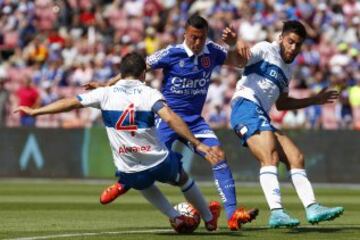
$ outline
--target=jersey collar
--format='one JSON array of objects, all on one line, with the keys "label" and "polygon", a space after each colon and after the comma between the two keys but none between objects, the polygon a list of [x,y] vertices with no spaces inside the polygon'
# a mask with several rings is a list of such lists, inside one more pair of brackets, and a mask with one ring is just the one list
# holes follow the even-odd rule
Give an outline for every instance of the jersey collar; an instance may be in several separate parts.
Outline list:
[{"label": "jersey collar", "polygon": [[145,83],[137,79],[122,79],[120,80],[115,84],[118,85],[140,85]]},{"label": "jersey collar", "polygon": [[[189,57],[191,57],[195,55],[193,51],[186,45],[185,41],[184,40],[183,45],[184,49],[188,56]],[[201,52],[196,56],[200,56],[204,54],[208,54],[210,53],[208,47],[207,48],[207,43],[205,43],[205,45]]]}]

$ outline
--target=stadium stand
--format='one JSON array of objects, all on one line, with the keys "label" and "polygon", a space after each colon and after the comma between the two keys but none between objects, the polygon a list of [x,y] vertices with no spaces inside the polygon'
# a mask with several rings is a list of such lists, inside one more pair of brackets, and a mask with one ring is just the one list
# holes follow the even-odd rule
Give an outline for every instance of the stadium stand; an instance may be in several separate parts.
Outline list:
[{"label": "stadium stand", "polygon": [[[5,108],[5,126],[10,127],[19,127],[19,116],[11,114],[18,100],[15,94],[28,75],[40,93],[40,104],[82,92],[81,84],[91,80],[103,82],[118,73],[118,67],[123,55],[134,50],[149,54],[169,44],[183,41],[183,27],[188,16],[194,13],[199,13],[208,19],[211,27],[210,38],[220,43],[221,33],[223,28],[231,23],[237,30],[240,37],[252,44],[263,40],[274,41],[280,30],[282,21],[288,19],[300,19],[306,24],[309,37],[295,63],[295,74],[292,81],[291,94],[298,96],[309,95],[324,87],[335,88],[342,92],[341,101],[318,109],[312,108],[302,110],[306,117],[304,127],[311,128],[337,129],[339,128],[360,129],[360,90],[360,53],[360,2],[355,0],[302,1],[262,0],[258,1],[242,0],[231,1],[203,0],[198,1],[138,0],[129,1],[123,0],[66,0],[62,1],[50,0],[14,0],[0,2],[0,80],[5,82],[5,88],[9,93]],[[221,106],[223,112],[229,115],[229,103],[235,85],[241,73],[238,69],[224,68],[212,77],[216,80],[211,84],[204,115],[207,119],[214,114],[215,106]],[[83,110],[75,114],[65,114],[49,117],[38,117],[36,127],[81,127],[93,125],[100,114]],[[148,84],[159,88],[162,77],[161,72],[148,73]],[[279,127],[284,127],[282,121],[287,113],[279,114],[274,110],[271,114],[276,117],[276,122]],[[217,89],[222,91],[223,97],[219,98]]]}]

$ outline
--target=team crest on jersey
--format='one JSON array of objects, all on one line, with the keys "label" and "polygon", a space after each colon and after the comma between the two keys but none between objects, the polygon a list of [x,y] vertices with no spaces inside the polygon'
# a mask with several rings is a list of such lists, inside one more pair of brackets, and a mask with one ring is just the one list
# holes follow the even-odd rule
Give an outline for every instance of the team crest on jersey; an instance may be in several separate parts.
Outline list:
[{"label": "team crest on jersey", "polygon": [[211,61],[210,63],[210,58],[207,56],[205,56],[201,58],[201,65],[205,68],[206,68],[210,67]]},{"label": "team crest on jersey", "polygon": [[179,65],[182,69],[183,68],[185,64],[184,60],[180,60]]}]

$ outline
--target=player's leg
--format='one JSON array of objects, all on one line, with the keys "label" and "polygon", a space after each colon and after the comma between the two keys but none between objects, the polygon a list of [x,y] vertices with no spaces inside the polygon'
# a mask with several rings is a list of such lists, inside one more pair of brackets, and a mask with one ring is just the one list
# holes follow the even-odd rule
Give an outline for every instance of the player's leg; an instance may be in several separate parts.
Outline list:
[{"label": "player's leg", "polygon": [[[227,218],[230,219],[233,214],[236,210],[237,205],[236,192],[235,185],[231,170],[225,158],[225,155],[223,151],[219,146],[219,142],[217,138],[200,138],[201,142],[209,146],[216,151],[218,156],[221,156],[217,162],[211,162],[212,171],[215,184],[219,195],[222,201]],[[195,152],[198,154],[204,158],[204,154],[200,152]]]},{"label": "player's leg", "polygon": [[259,161],[261,164],[260,174],[259,177],[260,183],[271,212],[269,220],[269,226],[273,228],[282,227],[282,226],[289,227],[293,227],[299,225],[299,220],[290,216],[290,215],[283,210],[280,187],[278,179],[278,175],[277,166],[279,160],[279,156],[276,150],[277,143],[274,134],[270,131],[262,131],[250,137],[247,141],[250,150],[253,154]]},{"label": "player's leg", "polygon": [[174,219],[180,215],[173,207],[171,204],[157,187],[154,184],[149,187],[145,189],[141,190],[139,190],[144,197],[146,199],[156,208],[170,219]]},{"label": "player's leg", "polygon": [[[224,153],[217,138],[201,138],[201,142],[209,146],[216,151],[218,156],[222,156],[221,160],[212,164],[212,169],[215,182],[218,192],[223,203],[227,218],[228,222],[228,227],[232,230],[238,230],[242,224],[249,222],[255,219],[258,214],[259,210],[256,208],[245,210],[243,207],[237,208],[236,191],[235,187],[235,183],[233,179],[232,172],[225,158]],[[198,154],[204,157],[202,152]]]},{"label": "player's leg", "polygon": [[320,205],[316,201],[312,186],[307,176],[306,171],[304,165],[304,158],[302,153],[298,147],[294,143],[291,139],[281,132],[277,131],[275,135],[279,143],[279,152],[281,152],[281,159],[288,167],[289,173],[294,187],[306,211],[307,218],[309,222],[313,223],[317,223],[322,221],[331,220],[339,216],[343,213],[344,209],[341,207],[328,208]]},{"label": "player's leg", "polygon": [[129,186],[129,187],[140,191],[144,197],[146,199],[156,208],[162,213],[168,217],[171,225],[175,231],[182,233],[188,232],[191,229],[193,229],[194,221],[193,219],[182,215],[176,211],[168,200],[158,188],[154,184],[156,177],[156,172],[167,168],[167,162],[164,161],[158,165],[149,169],[140,172],[132,173],[127,173],[119,172],[117,173],[120,178],[120,183]]},{"label": "player's leg", "polygon": [[[250,222],[255,219],[258,213],[258,209],[251,209],[247,211],[243,208],[237,209],[237,205],[235,185],[231,170],[226,160],[224,152],[220,147],[220,143],[212,129],[209,126],[202,117],[198,116],[200,117],[194,123],[189,125],[190,128],[194,135],[199,139],[205,144],[209,146],[215,151],[216,151],[218,156],[221,156],[214,162],[210,162],[212,168],[214,180],[220,197],[223,203],[223,204],[229,224],[228,225],[231,230],[237,230],[241,227],[238,223],[245,223]],[[201,152],[195,152],[203,157],[205,155]]]},{"label": "player's leg", "polygon": [[205,224],[205,228],[209,231],[213,231],[217,229],[218,223],[218,219],[221,212],[221,208],[220,203],[216,201],[212,201],[208,204],[196,183],[193,179],[189,177],[185,171],[181,168],[179,181],[176,185],[180,186],[182,192],[184,196],[187,200],[189,202],[199,211],[202,218]]},{"label": "player's leg", "polygon": [[208,205],[205,199],[197,185],[194,180],[189,177],[182,167],[181,159],[181,155],[170,151],[168,158],[162,163],[161,168],[154,169],[152,173],[155,177],[155,179],[162,182],[166,182],[180,187],[187,201],[191,203],[199,212],[205,223],[206,230],[213,231],[217,229],[217,223],[220,213],[221,208],[219,203],[214,201]]},{"label": "player's leg", "polygon": [[152,168],[143,171],[132,173],[116,172],[120,179],[119,181],[121,185],[125,185],[140,191],[147,200],[161,212],[167,216],[172,219],[180,215],[174,210],[172,206],[163,195],[158,188],[154,185],[155,179],[152,173],[153,169],[161,168],[164,163],[160,163],[160,164]]},{"label": "player's leg", "polygon": [[274,128],[271,126],[269,117],[266,114],[259,106],[252,102],[245,99],[240,99],[233,103],[231,117],[231,124],[243,145],[247,145],[252,153],[261,164],[260,174],[259,177],[260,183],[271,212],[269,223],[271,227],[289,226],[288,227],[299,225],[299,221],[291,217],[285,212],[284,213],[281,200],[280,187],[278,177],[277,165],[279,161],[279,156],[276,148],[277,146],[277,142],[273,132]]},{"label": "player's leg", "polygon": [[157,186],[153,184],[149,187],[140,191],[141,193],[144,197],[146,199],[156,208],[162,213],[169,218],[169,220],[170,224],[175,231],[180,233],[184,233],[189,232],[190,229],[193,229],[194,221],[192,218],[182,215],[178,212],[176,211],[172,205],[164,195],[157,187]]}]

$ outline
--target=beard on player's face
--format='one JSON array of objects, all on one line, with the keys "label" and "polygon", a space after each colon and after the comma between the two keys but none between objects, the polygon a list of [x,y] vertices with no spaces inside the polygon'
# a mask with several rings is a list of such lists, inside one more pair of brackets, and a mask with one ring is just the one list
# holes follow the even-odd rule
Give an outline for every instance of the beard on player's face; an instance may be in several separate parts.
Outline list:
[{"label": "beard on player's face", "polygon": [[288,64],[293,62],[301,50],[301,45],[302,47],[303,40],[300,36],[295,33],[289,32],[291,33],[287,33],[280,36],[280,53],[282,58],[284,62]]}]

